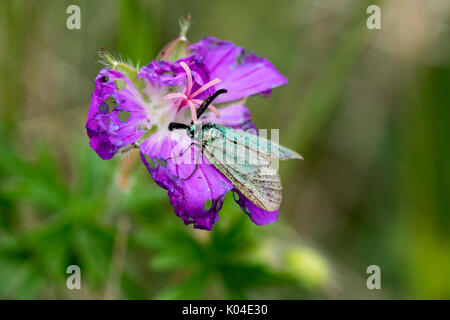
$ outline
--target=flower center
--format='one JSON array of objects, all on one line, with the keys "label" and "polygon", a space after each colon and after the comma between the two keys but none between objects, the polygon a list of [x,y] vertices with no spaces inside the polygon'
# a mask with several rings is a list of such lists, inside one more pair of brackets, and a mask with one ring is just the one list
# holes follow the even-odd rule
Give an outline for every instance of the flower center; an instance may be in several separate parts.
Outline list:
[{"label": "flower center", "polygon": [[[180,100],[178,107],[181,108],[187,105],[190,108],[192,121],[195,123],[197,120],[196,108],[204,102],[200,99],[194,98],[211,87],[217,84],[222,80],[218,79],[215,79],[207,83],[198,89],[194,92],[191,92],[193,85],[192,73],[188,65],[184,62],[180,62],[180,66],[185,70],[186,74],[186,79],[187,81],[185,91],[184,93],[170,93],[165,96],[166,99],[175,99]],[[218,118],[220,115],[219,111],[211,104],[208,107]]]}]

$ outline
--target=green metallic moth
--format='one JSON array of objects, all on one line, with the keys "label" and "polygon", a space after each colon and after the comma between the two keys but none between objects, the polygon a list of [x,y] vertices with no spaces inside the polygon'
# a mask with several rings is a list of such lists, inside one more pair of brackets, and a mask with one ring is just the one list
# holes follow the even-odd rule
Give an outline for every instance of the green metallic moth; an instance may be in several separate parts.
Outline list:
[{"label": "green metallic moth", "polygon": [[[280,177],[277,170],[270,165],[270,158],[277,158],[281,160],[302,159],[300,155],[296,152],[259,136],[213,123],[206,123],[199,125],[192,123],[188,125],[181,123],[171,122],[168,130],[185,129],[190,138],[194,140],[194,144],[198,145],[208,161],[228,179],[236,189],[257,206],[266,211],[275,211],[279,209],[282,198],[282,187]],[[227,92],[224,88],[217,91],[205,100],[197,111],[197,119],[201,116],[211,102],[220,94]],[[187,179],[192,176],[193,172]]]}]

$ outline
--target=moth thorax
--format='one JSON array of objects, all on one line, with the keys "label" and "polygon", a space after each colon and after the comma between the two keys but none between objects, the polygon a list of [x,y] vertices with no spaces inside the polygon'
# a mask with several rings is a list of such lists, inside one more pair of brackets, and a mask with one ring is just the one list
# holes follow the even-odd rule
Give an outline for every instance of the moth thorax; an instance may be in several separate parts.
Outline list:
[{"label": "moth thorax", "polygon": [[204,140],[204,133],[202,129],[201,131],[201,127],[195,127],[193,131],[191,131],[191,133],[194,139],[198,141],[202,141],[203,138]]}]

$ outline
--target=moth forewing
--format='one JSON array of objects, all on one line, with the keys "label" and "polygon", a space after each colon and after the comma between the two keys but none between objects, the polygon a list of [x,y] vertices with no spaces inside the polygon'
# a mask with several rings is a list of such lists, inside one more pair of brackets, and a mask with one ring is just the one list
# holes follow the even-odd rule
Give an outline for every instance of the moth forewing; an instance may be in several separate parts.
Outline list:
[{"label": "moth forewing", "polygon": [[200,133],[196,125],[196,132],[192,135],[197,142],[201,144],[202,152],[211,164],[224,175],[225,175],[232,184],[238,190],[249,200],[257,206],[266,211],[273,211],[278,210],[281,203],[282,195],[281,193],[282,189],[281,181],[277,170],[271,166],[271,159],[280,159],[284,160],[297,158],[302,159],[300,155],[293,151],[267,139],[246,132],[214,124],[208,123],[203,125]]},{"label": "moth forewing", "polygon": [[236,137],[230,137],[229,139],[225,139],[226,143],[226,150],[228,157],[232,162],[231,164],[236,164],[254,166],[266,164],[265,158],[261,159],[256,152],[248,147],[248,140],[241,141]]},{"label": "moth forewing", "polygon": [[[242,175],[240,171],[236,170],[238,167],[226,167],[220,164],[215,164],[216,168],[224,174],[228,178],[235,188],[241,192],[248,200],[264,210],[269,212],[278,210],[281,203],[281,185],[278,174],[272,167],[265,167],[273,169],[275,174],[271,175],[272,179],[268,180],[266,175],[263,179],[258,178],[259,174],[249,175]],[[265,185],[260,185],[262,181]]]},{"label": "moth forewing", "polygon": [[297,159],[304,159],[298,153],[294,151],[280,145],[276,141],[271,141],[263,137],[259,136],[239,130],[231,128],[223,127],[225,133],[225,137],[229,140],[239,141],[237,143],[243,144],[250,149],[256,150],[259,153],[267,157],[278,158],[282,160]]},{"label": "moth forewing", "polygon": [[236,165],[259,166],[269,166],[270,162],[268,158],[256,152],[255,150],[247,148],[244,144],[237,143],[233,143],[231,140],[223,138],[218,138],[209,141],[204,148],[209,152],[213,162],[216,163],[221,163],[225,165]]},{"label": "moth forewing", "polygon": [[225,153],[225,157],[221,162],[216,155],[223,152],[229,143],[225,144],[219,138],[205,146],[203,151],[207,159],[223,174],[227,177],[236,189],[240,191],[243,195],[256,205],[266,211],[274,211],[278,209],[281,203],[281,197],[282,185],[277,171],[270,166],[270,162],[264,158],[258,158],[259,165],[251,165],[247,163],[243,163],[247,154],[249,161],[256,161],[254,158],[258,157],[257,152],[248,148],[246,153]]}]

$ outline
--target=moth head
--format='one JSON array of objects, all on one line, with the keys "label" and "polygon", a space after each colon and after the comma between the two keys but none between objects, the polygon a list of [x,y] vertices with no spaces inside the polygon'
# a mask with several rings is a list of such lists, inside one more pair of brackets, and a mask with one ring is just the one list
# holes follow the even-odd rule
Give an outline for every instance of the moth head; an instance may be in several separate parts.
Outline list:
[{"label": "moth head", "polygon": [[168,130],[171,131],[175,129],[185,129],[189,130],[189,127],[191,127],[187,125],[182,123],[172,122],[168,124]]},{"label": "moth head", "polygon": [[196,129],[196,125],[194,124],[192,124],[186,128],[187,132],[190,137],[193,137]]}]

